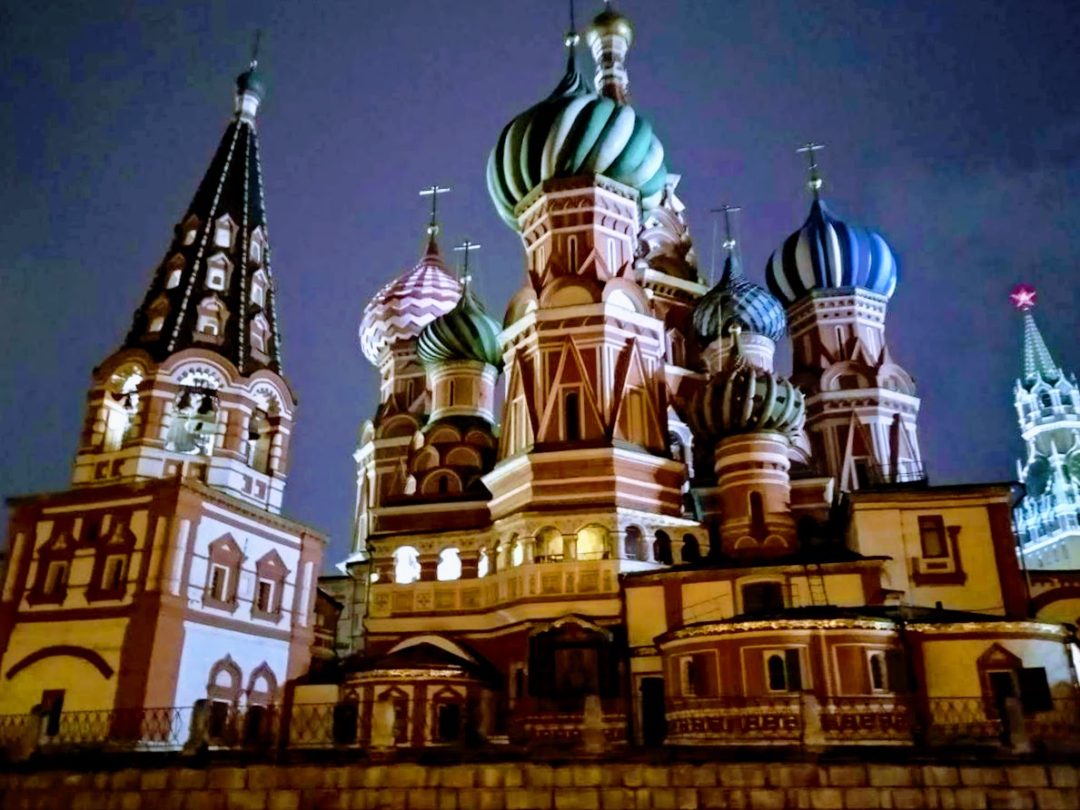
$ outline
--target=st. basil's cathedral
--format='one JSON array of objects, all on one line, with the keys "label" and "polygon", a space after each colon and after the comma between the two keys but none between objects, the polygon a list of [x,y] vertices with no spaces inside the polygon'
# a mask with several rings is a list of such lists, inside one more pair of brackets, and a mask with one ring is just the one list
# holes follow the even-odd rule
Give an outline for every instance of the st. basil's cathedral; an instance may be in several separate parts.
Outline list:
[{"label": "st. basil's cathedral", "polygon": [[[1080,396],[1075,377],[1056,365],[1032,318],[1033,290],[1019,286],[1013,299],[1023,314],[1023,364],[1014,394],[1026,451],[1016,483],[929,485],[919,444],[917,388],[885,337],[889,301],[902,287],[895,254],[881,233],[843,220],[827,204],[811,143],[808,218],[771,254],[762,286],[751,279],[729,230],[721,276],[711,287],[703,278],[678,189],[678,161],[629,97],[628,57],[636,35],[629,18],[606,6],[584,34],[595,67],[591,83],[579,70],[578,35],[566,38],[566,69],[551,93],[506,123],[487,159],[486,184],[497,215],[521,237],[526,271],[501,320],[489,313],[469,277],[467,242],[459,275],[445,259],[434,209],[419,263],[381,288],[360,317],[360,347],[378,373],[379,406],[362,427],[356,462],[355,532],[347,560],[324,560],[325,537],[281,515],[297,400],[284,375],[256,119],[266,89],[255,65],[238,79],[235,114],[120,346],[94,370],[70,490],[13,499],[0,607],[0,716],[38,712],[60,730],[67,712],[197,707],[184,730],[221,742],[235,717],[253,739],[283,712],[294,717],[288,734],[380,751],[468,746],[603,751],[638,746],[953,744],[986,738],[1051,747],[1076,735],[1080,586]],[[794,359],[790,377],[776,373],[773,353],[787,339]],[[318,578],[327,562],[341,573]]]}]

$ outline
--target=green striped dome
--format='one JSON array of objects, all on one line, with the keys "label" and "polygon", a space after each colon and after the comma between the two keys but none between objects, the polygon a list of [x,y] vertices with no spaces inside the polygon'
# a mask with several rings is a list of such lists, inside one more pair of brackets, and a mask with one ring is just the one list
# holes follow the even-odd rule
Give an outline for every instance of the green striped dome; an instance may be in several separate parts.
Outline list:
[{"label": "green striped dome", "polygon": [[507,224],[516,229],[515,207],[534,188],[547,179],[587,174],[601,174],[633,188],[639,192],[643,209],[659,205],[667,174],[663,148],[650,123],[630,106],[592,92],[570,58],[565,76],[550,96],[514,118],[503,130],[488,160],[487,171],[488,190],[498,213]]},{"label": "green striped dome", "polygon": [[422,330],[417,339],[417,355],[426,367],[448,362],[466,360],[480,362],[502,368],[502,354],[498,339],[500,327],[496,321],[487,315],[479,301],[467,286],[456,306],[448,312],[435,319]]},{"label": "green striped dome", "polygon": [[789,435],[802,427],[805,419],[805,403],[802,393],[789,381],[770,372],[754,367],[741,358],[733,368],[714,376],[691,400],[688,416],[696,433],[715,440],[732,435],[761,432],[773,432]]}]

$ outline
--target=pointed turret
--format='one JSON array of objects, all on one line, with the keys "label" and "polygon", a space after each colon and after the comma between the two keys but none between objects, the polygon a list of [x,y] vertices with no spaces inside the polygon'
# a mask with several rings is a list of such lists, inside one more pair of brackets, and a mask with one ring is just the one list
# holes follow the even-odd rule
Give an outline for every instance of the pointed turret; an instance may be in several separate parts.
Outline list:
[{"label": "pointed turret", "polygon": [[265,368],[281,372],[281,343],[276,314],[266,212],[255,117],[266,90],[255,61],[237,78],[235,113],[187,210],[175,230],[171,244],[136,315],[124,346],[146,349],[156,361],[193,346],[208,350],[227,358],[242,374]]},{"label": "pointed turret", "polygon": [[254,61],[237,79],[234,114],[156,272],[123,346],[96,369],[82,438],[76,459],[74,483],[82,485],[146,478],[193,477],[275,512],[280,509],[295,398],[281,374],[281,343],[277,317],[257,133],[254,122],[266,88]]},{"label": "pointed turret", "polygon": [[1017,285],[1009,296],[1015,307],[1022,312],[1024,321],[1022,374],[1016,381],[1014,393],[1021,434],[1026,444],[1026,461],[1018,465],[1019,476],[1026,488],[1026,496],[1016,510],[1017,531],[1027,566],[1031,568],[1075,568],[1080,566],[1080,493],[1075,483],[1080,477],[1080,388],[1074,375],[1067,375],[1054,360],[1032,314],[1036,301],[1036,291],[1028,285]]}]

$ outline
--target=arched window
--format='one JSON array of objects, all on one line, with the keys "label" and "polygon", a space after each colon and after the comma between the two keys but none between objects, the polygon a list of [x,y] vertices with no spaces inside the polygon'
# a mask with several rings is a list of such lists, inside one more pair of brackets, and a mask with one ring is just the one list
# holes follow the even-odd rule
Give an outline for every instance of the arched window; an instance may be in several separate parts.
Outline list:
[{"label": "arched window", "polygon": [[269,285],[267,276],[264,271],[260,269],[254,273],[251,279],[251,290],[250,295],[251,303],[260,308],[265,307],[266,299],[266,293]]},{"label": "arched window", "polygon": [[165,320],[169,311],[169,303],[168,299],[165,295],[161,295],[152,303],[148,311],[148,324],[147,331],[152,334],[161,332],[164,327]]},{"label": "arched window", "polygon": [[1053,399],[1051,393],[1048,391],[1044,391],[1040,396],[1041,407],[1046,408],[1053,408]]},{"label": "arched window", "polygon": [[773,691],[787,691],[787,678],[784,657],[779,654],[773,654],[768,657],[767,666],[769,690]]},{"label": "arched window", "polygon": [[568,271],[572,274],[576,274],[578,269],[578,244],[576,236],[569,236],[567,239]]},{"label": "arched window", "polygon": [[410,546],[403,546],[396,549],[393,554],[395,582],[399,584],[409,584],[420,580],[421,568],[418,550]]},{"label": "arched window", "polygon": [[210,289],[218,291],[223,291],[228,287],[231,268],[231,263],[225,255],[220,253],[212,256],[207,260],[207,267],[206,286]]},{"label": "arched window", "polygon": [[543,562],[562,561],[564,557],[564,542],[562,533],[558,529],[549,526],[541,529],[536,536],[536,562]]},{"label": "arched window", "polygon": [[572,390],[565,393],[563,402],[564,406],[564,432],[566,441],[577,441],[581,439],[580,420],[580,404],[579,395],[577,391]]},{"label": "arched window", "polygon": [[641,529],[635,526],[631,526],[626,528],[624,539],[624,558],[632,560],[639,560],[644,558],[643,538]]},{"label": "arched window", "polygon": [[258,313],[251,321],[250,326],[250,336],[251,348],[253,352],[259,355],[267,355],[269,350],[269,325],[267,320],[262,313]]},{"label": "arched window", "polygon": [[486,549],[481,549],[478,556],[477,577],[480,578],[486,577],[490,573],[491,563],[490,557]]},{"label": "arched window", "polygon": [[226,248],[230,247],[232,243],[233,231],[232,223],[229,217],[226,215],[218,219],[215,223],[213,242],[215,246],[222,248]]},{"label": "arched window", "polygon": [[750,517],[750,530],[751,536],[760,539],[764,537],[767,532],[763,499],[761,493],[757,491],[751,491],[748,496]]},{"label": "arched window", "polygon": [[701,556],[699,544],[697,538],[691,534],[685,534],[683,540],[681,552],[681,560],[685,563],[695,563],[701,561]]},{"label": "arched window", "polygon": [[459,550],[456,548],[448,548],[442,550],[439,554],[438,562],[436,572],[436,578],[441,581],[456,580],[461,578],[462,567]]},{"label": "arched window", "polygon": [[270,451],[273,437],[271,424],[267,413],[258,408],[253,414],[249,422],[248,443],[248,464],[258,472],[269,473]]},{"label": "arched window", "polygon": [[672,547],[670,538],[666,532],[660,530],[656,532],[653,547],[653,555],[656,562],[670,565],[673,564]]},{"label": "arched window", "polygon": [[196,329],[200,336],[207,338],[219,338],[223,333],[225,323],[228,317],[228,311],[222,302],[214,296],[209,296],[201,301],[197,309],[198,314]]},{"label": "arched window", "polygon": [[215,445],[217,418],[217,395],[214,389],[187,387],[180,392],[174,405],[172,425],[169,430],[166,447],[170,451],[185,453],[211,455]]},{"label": "arched window", "polygon": [[524,562],[524,544],[520,538],[514,538],[510,550],[510,562],[511,566],[516,567],[521,566]]},{"label": "arched window", "polygon": [[593,524],[584,527],[577,533],[576,560],[592,560],[605,559],[609,558],[608,530],[600,525]]},{"label": "arched window", "polygon": [[172,289],[178,287],[181,281],[185,264],[184,258],[180,255],[175,255],[169,262],[167,266],[168,270],[166,280],[166,289]]},{"label": "arched window", "polygon": [[104,401],[105,417],[105,430],[102,449],[106,452],[120,449],[124,441],[128,437],[134,417],[139,407],[138,387],[143,378],[143,371],[139,366],[127,365],[111,375],[107,388],[108,393]]}]

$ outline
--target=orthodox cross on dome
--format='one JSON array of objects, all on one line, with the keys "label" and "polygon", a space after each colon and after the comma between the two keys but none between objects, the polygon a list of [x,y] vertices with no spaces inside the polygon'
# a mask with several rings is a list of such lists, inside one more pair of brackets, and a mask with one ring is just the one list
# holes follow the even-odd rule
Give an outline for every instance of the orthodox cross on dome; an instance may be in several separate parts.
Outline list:
[{"label": "orthodox cross on dome", "polygon": [[1035,307],[1037,295],[1036,290],[1033,286],[1022,283],[1015,286],[1010,293],[1009,297],[1016,309],[1022,312],[1026,312]]},{"label": "orthodox cross on dome", "polygon": [[438,195],[450,192],[452,188],[439,186],[437,183],[419,192],[419,196],[431,196],[431,210],[429,224],[426,232],[433,237],[439,232],[439,228],[437,220],[437,205]]},{"label": "orthodox cross on dome", "polygon": [[[734,235],[731,215],[742,210],[742,207],[725,204],[709,211],[714,214],[723,214],[725,229],[725,238],[722,244],[723,248],[727,251],[729,256],[732,255],[737,245],[737,241]],[[718,227],[718,219],[714,221],[712,255],[710,265],[710,284],[715,281],[716,240]]]},{"label": "orthodox cross on dome", "polygon": [[815,200],[819,200],[819,192],[823,182],[816,159],[815,153],[825,148],[823,144],[808,142],[796,149],[796,153],[803,153],[807,154],[809,163],[809,180],[807,186],[811,191]]},{"label": "orthodox cross on dome", "polygon": [[469,254],[475,250],[479,250],[482,246],[478,243],[474,243],[466,238],[461,245],[454,247],[454,252],[464,252],[462,272],[462,278],[463,284],[467,286],[471,280],[469,269]]}]

